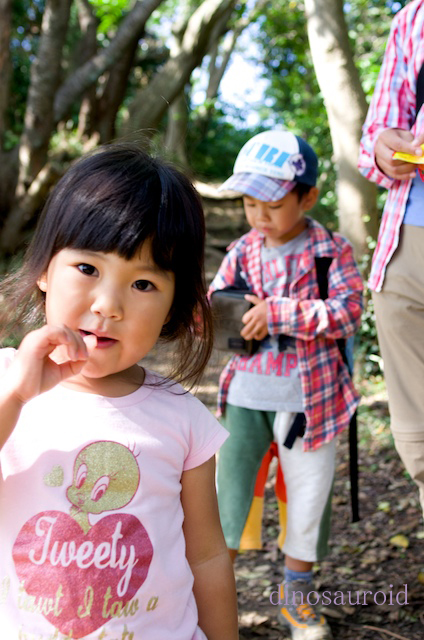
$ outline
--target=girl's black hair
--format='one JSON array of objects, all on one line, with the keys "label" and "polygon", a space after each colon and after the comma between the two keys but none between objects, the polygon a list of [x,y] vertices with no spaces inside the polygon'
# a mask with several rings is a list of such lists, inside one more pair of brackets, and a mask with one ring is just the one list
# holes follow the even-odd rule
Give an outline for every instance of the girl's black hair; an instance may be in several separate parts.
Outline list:
[{"label": "girl's black hair", "polygon": [[173,166],[149,155],[135,144],[119,143],[102,146],[92,154],[82,158],[69,169],[54,188],[46,203],[21,268],[14,276],[6,279],[0,290],[7,305],[13,312],[15,322],[41,320],[44,312],[44,299],[36,283],[46,271],[51,260],[61,249],[68,248],[116,253],[129,261],[134,256],[144,241],[150,240],[153,260],[160,269],[174,272],[175,278],[175,294],[169,320],[163,328],[161,336],[166,340],[176,340],[179,347],[175,356],[175,367],[170,376],[182,382],[197,382],[206,366],[212,347],[212,323],[204,279],[204,259],[205,227],[203,210],[200,198],[190,181]]}]

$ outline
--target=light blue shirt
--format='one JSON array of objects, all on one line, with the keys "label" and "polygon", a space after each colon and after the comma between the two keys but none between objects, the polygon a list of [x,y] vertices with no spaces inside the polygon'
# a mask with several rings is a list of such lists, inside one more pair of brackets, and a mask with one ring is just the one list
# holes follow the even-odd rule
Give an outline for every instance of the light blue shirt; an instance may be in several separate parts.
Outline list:
[{"label": "light blue shirt", "polygon": [[407,202],[403,222],[405,224],[423,227],[424,225],[424,183],[418,171],[412,183]]}]

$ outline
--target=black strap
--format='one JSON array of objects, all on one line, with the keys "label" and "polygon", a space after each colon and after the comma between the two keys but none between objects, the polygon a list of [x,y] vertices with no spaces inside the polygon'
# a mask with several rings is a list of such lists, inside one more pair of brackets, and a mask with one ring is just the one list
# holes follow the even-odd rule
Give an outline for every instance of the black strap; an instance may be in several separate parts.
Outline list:
[{"label": "black strap", "polygon": [[328,272],[332,262],[332,257],[315,257],[316,275],[317,282],[319,290],[320,297],[323,301],[328,298]]},{"label": "black strap", "polygon": [[289,449],[291,449],[297,437],[303,437],[306,425],[306,418],[304,413],[297,413],[284,441],[283,445]]},{"label": "black strap", "polygon": [[[315,257],[315,262],[317,278],[317,282],[319,289],[321,299],[324,300],[328,298],[328,271],[331,265],[332,259],[331,257]],[[337,345],[341,354],[344,363],[348,368],[351,374],[346,352],[346,340],[342,338],[336,340]],[[328,231],[332,238],[332,233],[328,230]]]},{"label": "black strap", "polygon": [[[351,418],[349,426],[349,456],[350,478],[351,500],[352,522],[359,521],[358,473],[358,457],[357,434],[357,415],[355,411]],[[315,257],[316,275],[320,298],[324,300],[328,298],[328,272],[332,262],[332,257]],[[298,413],[288,433],[284,445],[291,450],[296,437],[302,437],[304,433],[306,422],[305,417],[303,413]],[[343,360],[349,370],[346,351],[346,342],[343,338],[336,341]],[[330,236],[333,237],[331,231],[327,230]],[[422,75],[424,81],[424,72]]]},{"label": "black strap", "polygon": [[424,65],[423,63],[417,77],[416,94],[416,118],[419,111],[424,102]]},{"label": "black strap", "polygon": [[350,479],[351,501],[352,522],[356,522],[360,520],[359,511],[358,479],[358,453],[357,430],[357,412],[355,411],[351,418],[349,426],[349,459]]},{"label": "black strap", "polygon": [[[350,478],[351,498],[352,522],[357,522],[359,518],[358,476],[358,456],[357,433],[357,413],[355,411],[351,418],[349,426],[349,458]],[[317,281],[321,299],[325,300],[328,296],[328,271],[332,261],[331,257],[316,257],[315,261],[317,276]],[[349,368],[346,351],[346,342],[343,338],[336,341],[343,360],[349,370]],[[424,72],[421,76],[424,82]],[[422,89],[424,92],[424,84],[422,84]],[[331,232],[328,230],[331,236]]]},{"label": "black strap", "polygon": [[234,282],[232,288],[244,290],[242,289],[250,289],[250,288],[247,283],[242,272],[241,265],[238,259],[237,260],[236,264],[236,268]]}]

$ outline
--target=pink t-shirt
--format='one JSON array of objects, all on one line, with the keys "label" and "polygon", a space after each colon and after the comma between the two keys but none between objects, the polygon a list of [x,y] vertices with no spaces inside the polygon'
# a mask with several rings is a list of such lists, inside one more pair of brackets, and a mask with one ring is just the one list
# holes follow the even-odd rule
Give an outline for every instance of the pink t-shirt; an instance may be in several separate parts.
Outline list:
[{"label": "pink t-shirt", "polygon": [[[202,404],[179,386],[148,386],[158,377],[147,371],[146,384],[125,397],[110,398],[74,391],[60,385],[30,401],[23,409],[17,426],[0,453],[1,470],[0,489],[0,625],[2,637],[12,640],[61,640],[66,638],[146,640],[205,640],[205,636],[198,626],[197,608],[192,591],[193,577],[185,555],[185,542],[182,530],[183,514],[180,498],[182,472],[200,465],[212,456],[229,435]],[[0,376],[4,373],[15,353],[11,348],[0,351]]]}]

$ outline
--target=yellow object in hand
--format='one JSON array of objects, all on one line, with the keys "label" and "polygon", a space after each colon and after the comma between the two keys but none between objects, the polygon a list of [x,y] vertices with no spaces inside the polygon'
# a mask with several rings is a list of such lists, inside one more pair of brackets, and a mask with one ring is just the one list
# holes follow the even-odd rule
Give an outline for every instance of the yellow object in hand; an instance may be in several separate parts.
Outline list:
[{"label": "yellow object in hand", "polygon": [[[415,156],[417,155],[407,153],[399,152],[395,152],[392,157],[395,159],[403,160],[403,161],[415,164],[424,164],[424,155],[420,156]],[[423,151],[423,155],[424,153],[424,144],[420,146]]]}]

